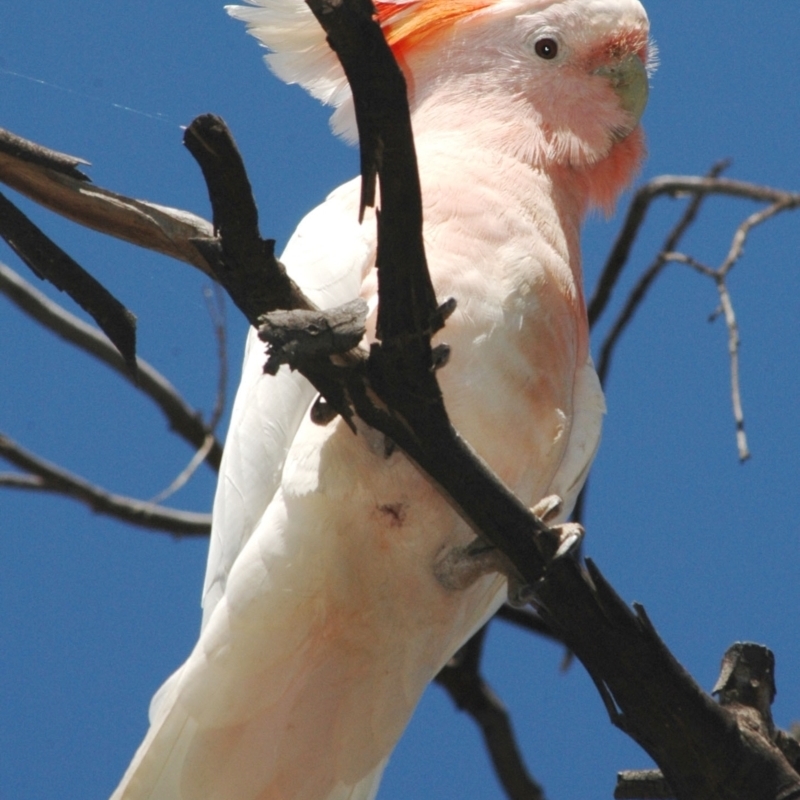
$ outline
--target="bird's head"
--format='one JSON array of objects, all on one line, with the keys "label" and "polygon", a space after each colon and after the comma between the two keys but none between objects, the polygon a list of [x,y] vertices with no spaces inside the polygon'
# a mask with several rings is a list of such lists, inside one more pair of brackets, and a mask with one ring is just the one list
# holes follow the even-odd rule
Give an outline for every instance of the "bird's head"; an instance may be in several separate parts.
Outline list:
[{"label": "bird's head", "polygon": [[645,151],[640,122],[647,100],[649,74],[655,66],[655,49],[650,40],[647,14],[638,0],[414,0],[403,3],[377,2],[378,15],[394,52],[406,74],[416,126],[468,128],[500,145],[506,151],[535,166],[551,170],[569,170],[585,185],[589,201],[608,209],[636,172]]},{"label": "bird's head", "polygon": [[[639,122],[648,95],[648,74],[654,63],[647,16],[639,0],[375,0],[376,14],[407,80],[415,133],[431,129],[467,130],[540,169],[571,171],[571,184],[582,184],[587,201],[608,209],[636,172],[645,150]],[[331,120],[335,131],[354,141],[356,132],[350,92],[339,63],[326,44],[324,34],[302,0],[248,0],[253,7],[228,6],[230,14],[246,21],[251,32],[273,51],[265,58],[274,72],[289,83],[300,83],[322,101],[338,108]]]}]

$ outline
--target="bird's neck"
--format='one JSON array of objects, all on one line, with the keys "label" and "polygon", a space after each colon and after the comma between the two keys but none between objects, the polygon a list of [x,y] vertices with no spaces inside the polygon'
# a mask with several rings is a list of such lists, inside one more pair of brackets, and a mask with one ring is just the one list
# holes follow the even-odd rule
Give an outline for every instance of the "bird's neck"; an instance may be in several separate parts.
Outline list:
[{"label": "bird's neck", "polygon": [[531,170],[547,176],[557,189],[560,212],[570,215],[570,222],[579,227],[589,208],[597,207],[610,214],[619,195],[630,183],[637,171],[644,153],[643,135],[639,128],[596,158],[572,162],[559,155],[552,132],[547,130],[541,113],[523,97],[509,92],[501,86],[487,86],[483,75],[474,75],[458,80],[427,86],[424,91],[412,84],[411,99],[411,115],[416,139],[441,138],[463,148],[483,150],[526,166]]}]

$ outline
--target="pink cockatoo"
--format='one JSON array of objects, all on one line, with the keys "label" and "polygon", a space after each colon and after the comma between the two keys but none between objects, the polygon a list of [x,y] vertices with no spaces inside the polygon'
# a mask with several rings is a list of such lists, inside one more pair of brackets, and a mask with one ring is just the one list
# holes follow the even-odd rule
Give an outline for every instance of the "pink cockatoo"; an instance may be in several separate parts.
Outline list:
[{"label": "pink cockatoo", "polygon": [[[150,730],[113,797],[117,800],[364,800],[374,797],[386,762],[430,679],[506,598],[506,578],[490,572],[457,589],[443,576],[443,563],[475,538],[472,531],[400,451],[387,454],[384,437],[361,423],[355,436],[340,419],[321,427],[308,417],[316,393],[303,377],[284,368],[274,377],[262,374],[264,347],[251,330],[216,495],[200,639],[185,663],[163,684],[150,705]],[[589,354],[579,246],[580,225],[590,206],[609,209],[636,172],[644,150],[639,120],[647,97],[648,19],[638,0],[389,0],[377,3],[378,18],[406,76],[423,192],[425,246],[437,296],[459,301],[443,333],[451,347],[450,363],[438,374],[452,423],[510,488],[530,507],[553,495],[561,499],[558,521],[568,516],[599,443],[604,400]],[[361,295],[375,308],[375,215],[359,223],[359,180],[339,188],[302,221],[281,258],[292,276],[316,304],[329,308]],[[277,75],[336,107],[332,127],[353,140],[356,136],[350,89],[319,25],[301,0],[250,0],[252,7],[228,7],[269,49],[268,62]]]}]

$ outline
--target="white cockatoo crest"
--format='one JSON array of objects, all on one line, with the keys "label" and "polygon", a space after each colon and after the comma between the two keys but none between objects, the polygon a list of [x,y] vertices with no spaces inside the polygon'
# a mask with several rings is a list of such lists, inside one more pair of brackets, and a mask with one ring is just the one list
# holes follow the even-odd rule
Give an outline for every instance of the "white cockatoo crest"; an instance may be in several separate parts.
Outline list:
[{"label": "white cockatoo crest", "polygon": [[[376,0],[376,16],[406,77],[415,129],[432,126],[457,127],[459,120],[437,120],[444,88],[476,99],[470,113],[483,121],[479,136],[525,161],[550,168],[554,165],[580,170],[573,179],[580,183],[587,202],[610,211],[618,194],[633,178],[644,153],[644,138],[638,123],[646,101],[648,77],[656,65],[655,47],[648,39],[648,20],[638,0],[382,0]],[[346,77],[322,30],[303,0],[248,0],[249,6],[227,5],[228,14],[246,23],[250,33],[271,51],[264,59],[274,73],[288,83],[301,85],[314,97],[336,108],[331,120],[333,131],[352,143],[358,140],[352,98]],[[596,85],[587,84],[587,71]]]}]

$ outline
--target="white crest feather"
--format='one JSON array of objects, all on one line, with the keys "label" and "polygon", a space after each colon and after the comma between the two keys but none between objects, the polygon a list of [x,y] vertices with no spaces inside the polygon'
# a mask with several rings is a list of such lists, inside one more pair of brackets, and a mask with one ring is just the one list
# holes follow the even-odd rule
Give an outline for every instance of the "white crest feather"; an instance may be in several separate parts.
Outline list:
[{"label": "white crest feather", "polygon": [[271,51],[264,59],[275,75],[289,84],[298,84],[323,103],[337,108],[331,118],[331,126],[334,132],[353,144],[358,139],[351,92],[341,65],[326,41],[325,33],[303,0],[247,0],[252,6],[226,5],[226,11],[233,17],[244,22],[249,32]]}]

